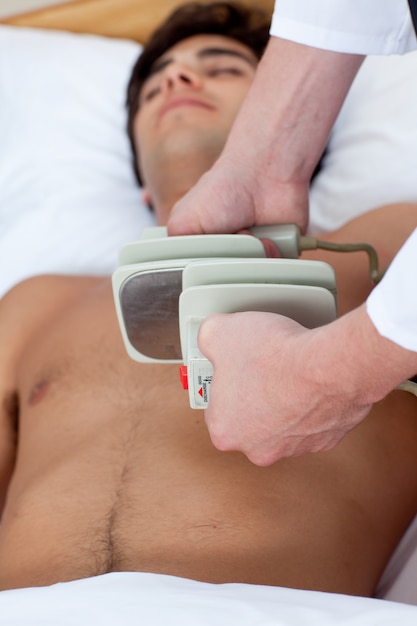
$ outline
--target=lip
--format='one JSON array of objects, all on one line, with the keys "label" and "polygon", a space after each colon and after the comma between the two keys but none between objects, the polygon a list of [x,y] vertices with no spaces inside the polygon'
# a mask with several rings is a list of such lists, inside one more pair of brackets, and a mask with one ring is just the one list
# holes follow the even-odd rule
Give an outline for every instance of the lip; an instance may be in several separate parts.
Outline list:
[{"label": "lip", "polygon": [[178,97],[170,100],[163,105],[161,109],[159,114],[159,118],[163,117],[167,112],[171,110],[176,108],[187,107],[192,107],[203,108],[207,110],[214,110],[214,106],[203,101],[194,98],[188,97]]}]

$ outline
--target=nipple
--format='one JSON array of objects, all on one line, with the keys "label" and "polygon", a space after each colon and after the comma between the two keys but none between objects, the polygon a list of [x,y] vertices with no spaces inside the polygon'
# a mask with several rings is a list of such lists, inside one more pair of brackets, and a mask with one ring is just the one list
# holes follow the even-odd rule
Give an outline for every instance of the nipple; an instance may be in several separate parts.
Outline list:
[{"label": "nipple", "polygon": [[32,391],[29,398],[29,405],[33,406],[39,403],[45,396],[49,386],[49,382],[45,381],[42,381],[35,386]]}]

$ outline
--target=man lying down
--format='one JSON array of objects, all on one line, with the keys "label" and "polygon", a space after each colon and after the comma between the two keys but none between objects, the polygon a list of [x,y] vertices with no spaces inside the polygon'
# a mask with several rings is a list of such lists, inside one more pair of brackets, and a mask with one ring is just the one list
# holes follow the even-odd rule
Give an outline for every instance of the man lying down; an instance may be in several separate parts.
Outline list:
[{"label": "man lying down", "polygon": [[[155,572],[216,583],[240,582],[371,595],[390,556],[417,510],[417,439],[416,398],[398,391],[374,407],[369,417],[330,452],[284,460],[265,468],[252,465],[242,453],[222,453],[213,448],[201,412],[191,410],[180,384],[176,365],[139,364],[127,356],[117,323],[110,278],[39,276],[15,286],[0,303],[1,488],[4,507],[0,531],[0,589],[47,585],[117,571]],[[174,202],[210,167],[222,148],[234,116],[254,76],[257,62],[268,36],[268,19],[222,3],[204,7],[194,6],[181,9],[151,41],[132,74],[129,95],[130,126],[142,182],[159,224],[164,224]],[[327,238],[338,242],[367,240],[377,248],[383,265],[387,265],[417,222],[415,206],[388,206],[359,217]],[[341,314],[361,303],[370,289],[365,255],[310,254],[310,258],[329,259],[337,272]]]}]

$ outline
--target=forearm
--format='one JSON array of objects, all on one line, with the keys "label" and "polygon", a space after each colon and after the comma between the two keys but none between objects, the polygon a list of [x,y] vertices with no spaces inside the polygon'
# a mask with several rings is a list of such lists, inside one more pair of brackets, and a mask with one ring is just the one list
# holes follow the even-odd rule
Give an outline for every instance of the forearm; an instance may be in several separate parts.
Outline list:
[{"label": "forearm", "polygon": [[417,352],[407,350],[379,334],[367,313],[365,304],[359,307],[328,326],[312,331],[310,341],[307,337],[309,360],[315,363],[315,378],[317,386],[325,385],[336,394],[344,395],[347,399],[351,398],[352,407],[370,405],[384,398],[388,393],[417,372]]},{"label": "forearm", "polygon": [[362,56],[330,52],[272,37],[261,61],[253,84],[235,122],[226,145],[225,154],[237,161],[251,159],[260,176],[273,180],[275,184],[284,183],[308,183],[312,172],[325,147],[329,133],[350,86],[363,60]]}]

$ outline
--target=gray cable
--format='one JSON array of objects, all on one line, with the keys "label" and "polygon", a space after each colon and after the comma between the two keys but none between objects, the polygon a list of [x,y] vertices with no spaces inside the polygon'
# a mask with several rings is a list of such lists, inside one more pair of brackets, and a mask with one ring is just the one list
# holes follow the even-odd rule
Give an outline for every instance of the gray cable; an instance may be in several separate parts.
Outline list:
[{"label": "gray cable", "polygon": [[377,252],[373,246],[367,243],[343,244],[332,243],[319,240],[313,237],[305,236],[300,236],[299,241],[299,246],[300,250],[307,250],[322,249],[339,252],[354,252],[363,251],[368,254],[369,262],[369,268],[370,278],[373,283],[376,284],[380,281],[383,275],[379,270],[379,264]]},{"label": "gray cable", "polygon": [[405,391],[411,393],[417,397],[417,383],[409,380],[401,384],[396,387],[397,390],[400,390]]}]

